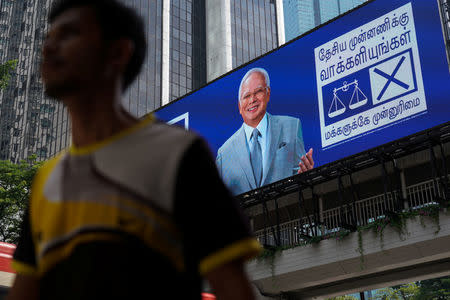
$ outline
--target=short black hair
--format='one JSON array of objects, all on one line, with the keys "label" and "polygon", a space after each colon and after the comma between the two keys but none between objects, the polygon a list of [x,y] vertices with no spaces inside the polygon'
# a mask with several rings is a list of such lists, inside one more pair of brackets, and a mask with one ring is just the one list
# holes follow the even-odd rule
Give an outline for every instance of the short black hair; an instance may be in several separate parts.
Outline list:
[{"label": "short black hair", "polygon": [[134,44],[134,52],[127,66],[123,75],[123,89],[125,90],[134,80],[141,70],[147,51],[147,44],[143,22],[140,16],[134,10],[115,0],[59,0],[54,3],[50,12],[48,21],[50,24],[59,16],[67,10],[77,7],[87,6],[93,9],[105,41],[113,41],[122,38],[130,39]]}]

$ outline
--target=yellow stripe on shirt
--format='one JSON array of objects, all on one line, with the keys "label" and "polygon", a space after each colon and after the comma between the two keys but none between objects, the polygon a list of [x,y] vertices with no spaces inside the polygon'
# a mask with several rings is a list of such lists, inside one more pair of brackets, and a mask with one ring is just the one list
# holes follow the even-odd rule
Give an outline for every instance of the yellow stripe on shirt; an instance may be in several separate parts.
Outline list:
[{"label": "yellow stripe on shirt", "polygon": [[12,260],[11,265],[12,269],[16,271],[18,274],[27,275],[31,275],[33,276],[37,274],[37,272],[36,268],[32,266],[16,260]]},{"label": "yellow stripe on shirt", "polygon": [[211,254],[202,260],[199,267],[201,275],[204,275],[217,268],[235,260],[240,259],[244,259],[244,260],[252,258],[259,254],[262,249],[261,245],[256,239],[252,238],[247,238],[236,242],[216,252]]},{"label": "yellow stripe on shirt", "polygon": [[[40,223],[34,223],[34,232],[40,232],[36,245],[37,256],[40,260],[39,269],[42,267],[46,270],[52,266],[59,259],[66,258],[76,244],[77,236],[87,231],[92,232],[107,230],[126,233],[139,238],[149,247],[157,251],[171,260],[174,265],[180,270],[184,268],[182,259],[181,238],[178,233],[172,231],[152,217],[148,212],[140,211],[140,216],[121,206],[120,198],[99,199],[95,202],[85,201],[65,201],[61,203],[53,203],[43,199],[39,208],[34,210],[35,218],[40,217]],[[57,255],[53,254],[53,248],[58,245],[65,245],[57,247],[54,251],[63,253]],[[49,253],[55,258],[47,260]],[[78,242],[86,242],[81,238]]]}]

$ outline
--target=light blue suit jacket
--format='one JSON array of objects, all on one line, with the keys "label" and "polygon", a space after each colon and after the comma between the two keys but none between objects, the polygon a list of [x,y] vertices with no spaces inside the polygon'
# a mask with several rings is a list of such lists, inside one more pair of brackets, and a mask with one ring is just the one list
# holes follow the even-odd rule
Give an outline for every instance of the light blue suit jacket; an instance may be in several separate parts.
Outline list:
[{"label": "light blue suit jacket", "polygon": [[[263,171],[262,186],[288,177],[297,173],[298,165],[301,157],[306,154],[304,146],[301,123],[298,118],[287,116],[274,116],[267,113],[268,119],[267,152],[265,166],[268,166]],[[217,154],[216,163],[220,174],[224,182],[235,196],[256,188],[256,181],[254,177],[247,148],[244,128],[243,124],[219,149]]]}]

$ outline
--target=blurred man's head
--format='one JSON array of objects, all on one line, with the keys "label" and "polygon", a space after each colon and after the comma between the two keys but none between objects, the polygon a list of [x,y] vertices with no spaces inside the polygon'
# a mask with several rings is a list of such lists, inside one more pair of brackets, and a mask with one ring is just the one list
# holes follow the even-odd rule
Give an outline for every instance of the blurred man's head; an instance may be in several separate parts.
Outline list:
[{"label": "blurred man's head", "polygon": [[248,71],[242,79],[239,90],[239,103],[238,101],[239,110],[244,122],[248,125],[255,128],[265,115],[270,96],[270,80],[267,71],[261,68],[255,68]]},{"label": "blurred man's head", "polygon": [[46,92],[50,97],[63,97],[80,91],[96,88],[96,86],[120,82],[123,91],[133,82],[140,71],[146,54],[146,40],[142,21],[133,10],[114,0],[62,0],[56,2],[50,13],[49,20],[50,28],[44,44],[43,53],[42,76]]}]

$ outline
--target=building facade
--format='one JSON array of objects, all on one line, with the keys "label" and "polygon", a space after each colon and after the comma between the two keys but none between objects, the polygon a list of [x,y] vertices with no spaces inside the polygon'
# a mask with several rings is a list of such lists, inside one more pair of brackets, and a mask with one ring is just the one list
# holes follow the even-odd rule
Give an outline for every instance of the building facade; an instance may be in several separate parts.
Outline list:
[{"label": "building facade", "polygon": [[149,41],[147,47],[145,62],[138,77],[132,85],[127,90],[123,100],[124,106],[134,115],[139,116],[160,106],[161,93],[162,55],[162,6],[163,4],[161,0],[145,1],[123,0],[122,2],[136,9],[141,15],[145,25],[145,30]]},{"label": "building facade", "polygon": [[251,60],[268,52],[329,20],[354,8],[368,0],[230,0],[209,0],[206,4],[206,32],[207,82],[211,81]]},{"label": "building facade", "polygon": [[274,1],[264,1],[238,0],[236,1],[230,1],[231,38],[232,44],[232,67],[233,69],[279,46],[277,37],[276,6]]},{"label": "building facade", "polygon": [[280,26],[279,22],[280,18],[278,15],[283,13],[281,1],[267,0],[211,0],[206,2],[206,26],[207,82],[211,81],[239,66],[278,47],[280,45],[284,43],[284,26]]},{"label": "building facade", "polygon": [[206,80],[205,72],[206,68],[205,31],[205,1],[177,0],[148,0],[144,1],[130,0],[120,0],[125,4],[136,9],[142,17],[145,25],[148,41],[147,57],[142,70],[137,79],[126,93],[123,99],[123,104],[133,115],[140,117],[205,84]]},{"label": "building facade", "polygon": [[7,88],[0,92],[0,159],[6,159],[16,162],[35,153],[41,160],[51,156],[67,146],[70,140],[69,123],[66,109],[59,103],[53,101],[44,96],[39,70],[40,66],[43,37],[47,31],[46,17],[51,4],[51,0],[1,0],[0,5],[0,64],[9,60],[17,60],[17,65]]},{"label": "building facade", "polygon": [[285,26],[285,36],[287,41],[288,41],[311,29],[320,24],[320,12],[318,8],[319,1],[309,0],[284,0],[283,3]]},{"label": "building facade", "polygon": [[[13,59],[18,62],[8,86],[5,90],[0,91],[0,160],[9,160],[17,162],[34,154],[40,159],[46,159],[55,155],[71,144],[70,125],[67,110],[63,105],[45,96],[40,75],[41,51],[44,37],[48,29],[47,16],[52,4],[53,0],[5,0],[0,2],[0,64]],[[133,115],[140,117],[206,83],[205,10],[205,1],[175,0],[120,0],[136,9],[143,18],[148,39],[148,48],[145,63],[136,81],[128,89],[123,98],[123,104]]]},{"label": "building facade", "polygon": [[350,10],[367,1],[368,0],[283,0],[284,19],[285,27],[285,37],[286,41],[291,40],[300,35]]}]

